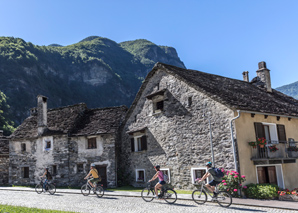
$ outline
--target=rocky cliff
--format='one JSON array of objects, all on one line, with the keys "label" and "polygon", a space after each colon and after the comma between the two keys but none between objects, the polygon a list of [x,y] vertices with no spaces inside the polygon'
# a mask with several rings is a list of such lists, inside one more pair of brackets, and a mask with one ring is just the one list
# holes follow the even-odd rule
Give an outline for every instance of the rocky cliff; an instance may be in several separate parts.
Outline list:
[{"label": "rocky cliff", "polygon": [[29,114],[29,109],[36,106],[36,96],[41,93],[49,98],[49,108],[64,106],[81,102],[85,102],[90,108],[121,105],[123,104],[129,106],[133,100],[144,78],[156,62],[161,62],[185,68],[184,64],[179,58],[175,49],[171,47],[159,46],[149,41],[143,39],[118,43],[106,38],[91,36],[75,44],[64,46],[58,44],[54,44],[47,46],[39,46],[23,40],[19,38],[7,37],[0,37],[0,91],[4,92],[8,98],[8,103],[11,107],[13,114],[13,119],[18,126]]}]

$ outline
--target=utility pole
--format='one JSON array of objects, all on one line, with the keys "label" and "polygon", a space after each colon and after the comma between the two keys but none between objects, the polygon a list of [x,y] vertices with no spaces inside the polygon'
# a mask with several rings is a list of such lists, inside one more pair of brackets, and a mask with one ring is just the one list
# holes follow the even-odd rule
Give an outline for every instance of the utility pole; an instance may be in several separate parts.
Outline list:
[{"label": "utility pole", "polygon": [[[212,130],[210,116],[210,112],[207,112],[207,115],[209,123],[210,140],[211,151],[212,163],[214,168],[215,166],[214,156],[213,147],[212,134]],[[203,113],[203,117],[206,117],[206,115],[204,111]]]}]

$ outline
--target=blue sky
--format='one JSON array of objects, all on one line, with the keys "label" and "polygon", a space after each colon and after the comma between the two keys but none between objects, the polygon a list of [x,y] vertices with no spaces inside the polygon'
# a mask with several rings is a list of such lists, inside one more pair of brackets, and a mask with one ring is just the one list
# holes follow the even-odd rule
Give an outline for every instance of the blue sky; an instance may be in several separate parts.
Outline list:
[{"label": "blue sky", "polygon": [[238,79],[242,79],[242,71],[250,71],[250,79],[256,76],[257,64],[261,61],[266,61],[268,67],[271,71],[272,87],[276,87],[298,81],[298,31],[297,27],[298,19],[298,0],[248,0],[166,0],[159,1],[151,0],[146,1],[138,0],[86,0],[82,1],[76,0],[69,1],[61,0],[42,1],[38,0],[0,0],[0,36],[9,36],[18,37],[38,45],[48,45],[54,43],[65,45],[73,44],[91,35],[106,37],[117,42],[138,39],[147,39],[158,45],[172,46],[176,49],[180,58],[188,68]]}]

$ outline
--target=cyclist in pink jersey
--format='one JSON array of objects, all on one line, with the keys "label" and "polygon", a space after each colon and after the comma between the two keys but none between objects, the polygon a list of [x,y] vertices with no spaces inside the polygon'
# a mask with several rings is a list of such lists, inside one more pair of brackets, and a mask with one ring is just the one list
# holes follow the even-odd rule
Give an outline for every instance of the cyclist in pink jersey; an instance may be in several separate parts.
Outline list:
[{"label": "cyclist in pink jersey", "polygon": [[161,190],[162,185],[166,184],[166,182],[164,180],[164,176],[162,171],[160,171],[160,167],[161,166],[157,165],[154,167],[157,172],[156,173],[149,182],[153,181],[154,180],[158,177],[159,178],[159,182],[155,185],[155,191],[156,197],[154,198],[158,199],[158,190]]}]

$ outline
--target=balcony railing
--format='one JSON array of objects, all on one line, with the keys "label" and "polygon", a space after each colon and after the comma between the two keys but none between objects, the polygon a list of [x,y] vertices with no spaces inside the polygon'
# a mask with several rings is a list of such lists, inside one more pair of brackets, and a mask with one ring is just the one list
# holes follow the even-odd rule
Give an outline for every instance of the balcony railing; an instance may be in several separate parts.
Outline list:
[{"label": "balcony railing", "polygon": [[[298,142],[296,141],[268,141],[267,139],[266,143],[267,143],[262,149],[259,145],[255,148],[252,147],[252,160],[257,159],[289,159],[298,158]],[[277,150],[275,148],[276,146]]]}]

